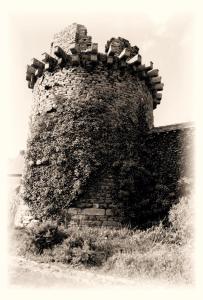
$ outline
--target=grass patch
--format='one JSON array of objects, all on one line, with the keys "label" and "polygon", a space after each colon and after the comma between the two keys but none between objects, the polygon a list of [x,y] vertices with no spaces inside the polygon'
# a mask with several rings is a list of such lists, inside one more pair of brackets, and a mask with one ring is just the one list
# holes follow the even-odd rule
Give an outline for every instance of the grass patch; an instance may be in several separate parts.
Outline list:
[{"label": "grass patch", "polygon": [[133,230],[128,228],[116,229],[100,228],[78,227],[71,227],[67,229],[52,223],[46,222],[31,229],[15,230],[15,244],[12,240],[12,247],[14,252],[29,258],[44,262],[58,262],[74,266],[86,268],[96,268],[107,273],[113,273],[122,276],[150,279],[165,279],[171,281],[181,281],[187,283],[192,282],[192,265],[193,231],[192,224],[193,212],[190,199],[186,198],[182,198],[178,204],[174,205],[170,212],[169,216],[170,226],[166,228],[161,223],[157,226],[152,227],[146,230]]}]

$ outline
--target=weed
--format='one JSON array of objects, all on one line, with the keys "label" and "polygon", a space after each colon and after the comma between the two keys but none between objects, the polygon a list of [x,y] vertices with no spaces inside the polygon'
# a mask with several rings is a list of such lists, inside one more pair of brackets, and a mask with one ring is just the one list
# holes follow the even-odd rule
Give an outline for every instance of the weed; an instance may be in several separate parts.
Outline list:
[{"label": "weed", "polygon": [[16,231],[18,243],[17,249],[18,254],[29,256],[37,260],[47,262],[58,262],[80,267],[100,267],[104,272],[114,273],[124,276],[167,279],[171,281],[182,280],[185,282],[191,282],[192,266],[192,243],[193,237],[191,200],[185,197],[180,199],[180,202],[171,208],[169,215],[170,226],[166,227],[161,223],[146,230],[134,230],[127,228],[116,229],[87,227],[70,227],[65,229],[61,226],[47,222],[30,229]]}]

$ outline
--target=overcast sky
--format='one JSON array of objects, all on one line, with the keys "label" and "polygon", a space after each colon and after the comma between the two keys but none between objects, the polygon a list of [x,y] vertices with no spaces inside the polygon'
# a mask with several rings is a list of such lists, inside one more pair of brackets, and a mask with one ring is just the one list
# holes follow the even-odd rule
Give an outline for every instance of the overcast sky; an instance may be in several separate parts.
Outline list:
[{"label": "overcast sky", "polygon": [[185,6],[170,6],[170,1],[150,1],[147,7],[145,1],[141,2],[127,0],[122,2],[116,1],[103,1],[99,4],[91,1],[78,2],[70,3],[63,8],[58,5],[54,7],[50,6],[25,10],[17,8],[10,13],[8,31],[9,35],[8,42],[8,50],[10,65],[10,77],[9,81],[11,89],[9,91],[9,116],[10,130],[9,135],[10,139],[9,156],[13,156],[21,149],[25,148],[28,129],[28,123],[32,99],[32,90],[28,89],[25,78],[26,66],[33,57],[40,59],[42,53],[48,50],[54,33],[58,32],[73,22],[85,25],[94,42],[99,43],[99,50],[103,52],[106,41],[112,37],[120,36],[129,40],[131,44],[139,46],[144,64],[154,61],[154,67],[159,69],[164,85],[163,97],[161,103],[154,112],[154,122],[157,126],[190,121],[194,120],[193,107],[193,86],[194,28],[195,21],[192,11]]}]

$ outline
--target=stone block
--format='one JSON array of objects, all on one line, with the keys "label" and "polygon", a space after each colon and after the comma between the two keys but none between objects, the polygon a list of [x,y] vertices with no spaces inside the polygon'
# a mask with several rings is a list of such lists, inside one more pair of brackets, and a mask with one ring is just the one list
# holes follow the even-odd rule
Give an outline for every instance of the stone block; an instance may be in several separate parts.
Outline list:
[{"label": "stone block", "polygon": [[112,198],[108,197],[106,197],[105,201],[107,204],[108,202],[110,206],[112,203]]},{"label": "stone block", "polygon": [[110,44],[107,55],[109,56],[113,56],[116,52],[116,47],[112,44]]},{"label": "stone block", "polygon": [[108,204],[106,203],[102,203],[98,205],[100,206],[98,207],[103,208],[108,208]]},{"label": "stone block", "polygon": [[118,222],[109,220],[108,221],[104,221],[102,222],[102,226],[117,227],[121,226],[122,225]]},{"label": "stone block", "polygon": [[[120,62],[120,67],[124,68],[124,67],[128,66],[127,65],[126,61],[122,60]],[[116,67],[116,65],[114,65],[114,70]]]},{"label": "stone block", "polygon": [[43,69],[37,69],[35,72],[35,76],[38,77],[40,77],[43,73]]},{"label": "stone block", "polygon": [[98,216],[92,215],[83,215],[85,216],[85,220],[88,220],[93,221],[97,220]]},{"label": "stone block", "polygon": [[31,74],[30,73],[26,73],[26,81],[30,81],[31,79]]},{"label": "stone block", "polygon": [[35,74],[36,68],[32,66],[28,65],[27,66],[27,73],[30,74]]},{"label": "stone block", "polygon": [[95,220],[101,220],[102,221],[107,220],[107,216],[106,215],[102,216],[104,215],[100,216],[94,216],[95,218]]},{"label": "stone block", "polygon": [[155,98],[153,101],[153,103],[158,104],[160,104],[161,100]]},{"label": "stone block", "polygon": [[[42,54],[42,61],[45,63],[49,63],[51,67],[52,66],[55,66],[57,64],[57,60],[53,57],[47,53],[46,52]],[[46,64],[45,65],[46,67]]]},{"label": "stone block", "polygon": [[118,59],[125,59],[129,57],[131,53],[129,48],[124,48],[122,52],[120,53],[118,57],[120,58]]},{"label": "stone block", "polygon": [[151,85],[152,84],[161,83],[161,76],[156,76],[158,77],[152,77],[150,80]]},{"label": "stone block", "polygon": [[158,69],[154,69],[150,71],[149,70],[147,74],[149,75],[147,76],[154,77],[158,76],[159,72],[159,70]]},{"label": "stone block", "polygon": [[146,68],[145,64],[142,64],[137,67],[137,71],[141,71],[140,72],[145,70]]},{"label": "stone block", "polygon": [[145,68],[145,71],[151,71],[153,68],[153,63],[154,62],[150,61],[150,65]]},{"label": "stone block", "polygon": [[77,214],[76,215],[72,215],[71,218],[71,220],[76,220],[77,222],[77,220],[81,221],[82,220],[86,220],[86,216],[85,215]]},{"label": "stone block", "polygon": [[44,69],[44,63],[43,63],[35,58],[34,58],[31,60],[32,62],[31,66],[37,69]]},{"label": "stone block", "polygon": [[88,203],[82,202],[84,203],[78,203],[77,207],[78,205],[78,208],[84,208],[82,209],[87,208],[92,208],[93,206],[93,204],[92,203]]},{"label": "stone block", "polygon": [[81,212],[82,214],[89,215],[105,215],[105,211],[104,209],[94,208],[85,208],[87,209],[83,209]]},{"label": "stone block", "polygon": [[96,43],[92,43],[91,48],[91,50],[92,54],[96,54],[98,51],[98,44]]},{"label": "stone block", "polygon": [[95,220],[95,221],[81,220],[79,224],[82,225],[91,226],[89,227],[96,226],[101,226],[102,225],[102,221]]},{"label": "stone block", "polygon": [[78,221],[74,220],[71,220],[68,224],[68,226],[77,226],[79,224]]},{"label": "stone block", "polygon": [[158,83],[160,84],[156,84],[152,86],[152,90],[153,89],[157,91],[162,91],[163,89],[164,84],[162,83]]},{"label": "stone block", "polygon": [[112,200],[111,203],[108,204],[108,207],[111,208],[117,208],[117,207],[113,202],[112,204]]},{"label": "stone block", "polygon": [[70,208],[66,211],[70,214],[73,215],[75,215],[81,212],[81,209],[79,208]]},{"label": "stone block", "polygon": [[157,91],[154,95],[154,96],[157,100],[161,100],[162,98],[162,94],[161,93],[157,93]]},{"label": "stone block", "polygon": [[72,55],[71,58],[71,63],[74,65],[78,65],[80,61],[79,55]]},{"label": "stone block", "polygon": [[93,54],[90,55],[90,60],[93,62],[97,62],[97,55]]},{"label": "stone block", "polygon": [[141,64],[142,60],[142,58],[140,54],[138,54],[128,60],[127,62],[129,65],[133,65],[137,66]]},{"label": "stone block", "polygon": [[106,214],[107,216],[111,216],[114,215],[112,210],[110,209],[106,209]]},{"label": "stone block", "polygon": [[112,64],[114,59],[113,57],[109,56],[107,58],[107,64]]}]

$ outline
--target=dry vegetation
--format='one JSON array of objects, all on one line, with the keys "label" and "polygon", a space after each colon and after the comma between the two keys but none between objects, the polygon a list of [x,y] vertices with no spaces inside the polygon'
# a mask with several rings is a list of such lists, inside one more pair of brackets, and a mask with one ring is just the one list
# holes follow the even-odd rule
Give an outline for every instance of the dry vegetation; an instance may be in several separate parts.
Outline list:
[{"label": "dry vegetation", "polygon": [[126,228],[116,229],[79,227],[65,229],[55,224],[47,222],[26,230],[15,230],[15,244],[12,238],[12,253],[23,256],[28,259],[53,264],[62,263],[68,266],[76,267],[80,269],[89,269],[107,274],[116,274],[117,276],[138,279],[158,279],[170,282],[192,283],[193,226],[192,228],[193,212],[190,198],[185,197],[180,199],[180,202],[172,207],[169,216],[170,226],[166,228],[161,224],[146,230],[134,230]]}]

